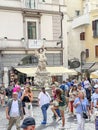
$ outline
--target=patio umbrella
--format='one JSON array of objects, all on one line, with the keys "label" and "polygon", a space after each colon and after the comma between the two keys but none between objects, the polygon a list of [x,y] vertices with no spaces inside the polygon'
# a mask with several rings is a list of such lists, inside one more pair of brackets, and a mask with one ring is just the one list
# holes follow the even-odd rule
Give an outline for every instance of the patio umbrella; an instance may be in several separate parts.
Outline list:
[{"label": "patio umbrella", "polygon": [[90,74],[90,78],[93,79],[94,79],[98,78],[98,70],[96,71],[95,71]]}]

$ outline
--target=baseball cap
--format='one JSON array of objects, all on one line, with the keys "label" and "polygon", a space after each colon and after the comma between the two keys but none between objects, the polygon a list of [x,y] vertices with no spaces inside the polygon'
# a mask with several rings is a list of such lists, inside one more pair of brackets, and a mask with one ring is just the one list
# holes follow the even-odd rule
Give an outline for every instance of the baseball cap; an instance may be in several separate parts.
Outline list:
[{"label": "baseball cap", "polygon": [[32,117],[28,117],[24,119],[22,124],[21,127],[22,128],[27,128],[29,126],[37,124],[35,123],[35,119]]},{"label": "baseball cap", "polygon": [[97,83],[94,87],[96,90],[98,88],[98,84]]}]

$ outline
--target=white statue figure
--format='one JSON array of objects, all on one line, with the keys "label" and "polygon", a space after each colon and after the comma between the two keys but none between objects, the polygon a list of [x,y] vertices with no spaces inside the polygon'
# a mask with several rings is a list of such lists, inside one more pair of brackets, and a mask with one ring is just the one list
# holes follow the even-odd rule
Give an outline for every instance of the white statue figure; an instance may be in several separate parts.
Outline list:
[{"label": "white statue figure", "polygon": [[37,72],[46,71],[46,67],[47,59],[45,54],[46,52],[46,47],[45,49],[43,45],[41,49],[40,47],[36,52],[35,50],[35,54],[38,58],[38,65]]}]

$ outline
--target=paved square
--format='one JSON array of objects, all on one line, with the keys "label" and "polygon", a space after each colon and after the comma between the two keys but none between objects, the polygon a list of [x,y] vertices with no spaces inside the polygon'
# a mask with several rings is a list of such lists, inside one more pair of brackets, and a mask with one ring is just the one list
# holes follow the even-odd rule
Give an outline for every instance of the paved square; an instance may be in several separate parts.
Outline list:
[{"label": "paved square", "polygon": [[[48,120],[47,125],[41,125],[42,117],[41,109],[38,107],[34,106],[33,109],[33,115],[36,121],[36,130],[60,130],[61,125],[61,121],[58,122],[54,121],[53,122],[52,115],[53,115],[50,109],[50,107],[47,112],[48,116]],[[65,130],[77,130],[77,123],[76,118],[69,116],[68,112],[66,110],[65,113],[66,121]],[[5,112],[5,108],[0,107],[0,130],[7,130],[7,126],[8,122],[6,119]],[[86,120],[85,126],[85,130],[92,130],[96,129],[94,127],[94,121],[90,121]],[[12,130],[16,130],[15,125],[12,129]]]}]

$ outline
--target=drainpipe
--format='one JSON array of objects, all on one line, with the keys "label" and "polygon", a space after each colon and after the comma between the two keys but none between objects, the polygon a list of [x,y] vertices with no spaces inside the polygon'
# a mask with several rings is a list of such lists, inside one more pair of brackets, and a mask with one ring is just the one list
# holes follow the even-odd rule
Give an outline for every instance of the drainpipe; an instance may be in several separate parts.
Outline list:
[{"label": "drainpipe", "polygon": [[[61,25],[61,34],[59,38],[61,39],[60,44],[61,42],[61,48],[63,49],[63,21],[64,15],[62,11],[61,13],[60,6],[59,4],[59,11],[61,15],[61,23],[60,21]],[[62,51],[62,66],[63,64],[63,50]]]},{"label": "drainpipe", "polygon": [[61,36],[60,34],[61,42],[61,48],[63,48],[63,19],[64,17],[62,12],[61,15]]}]

